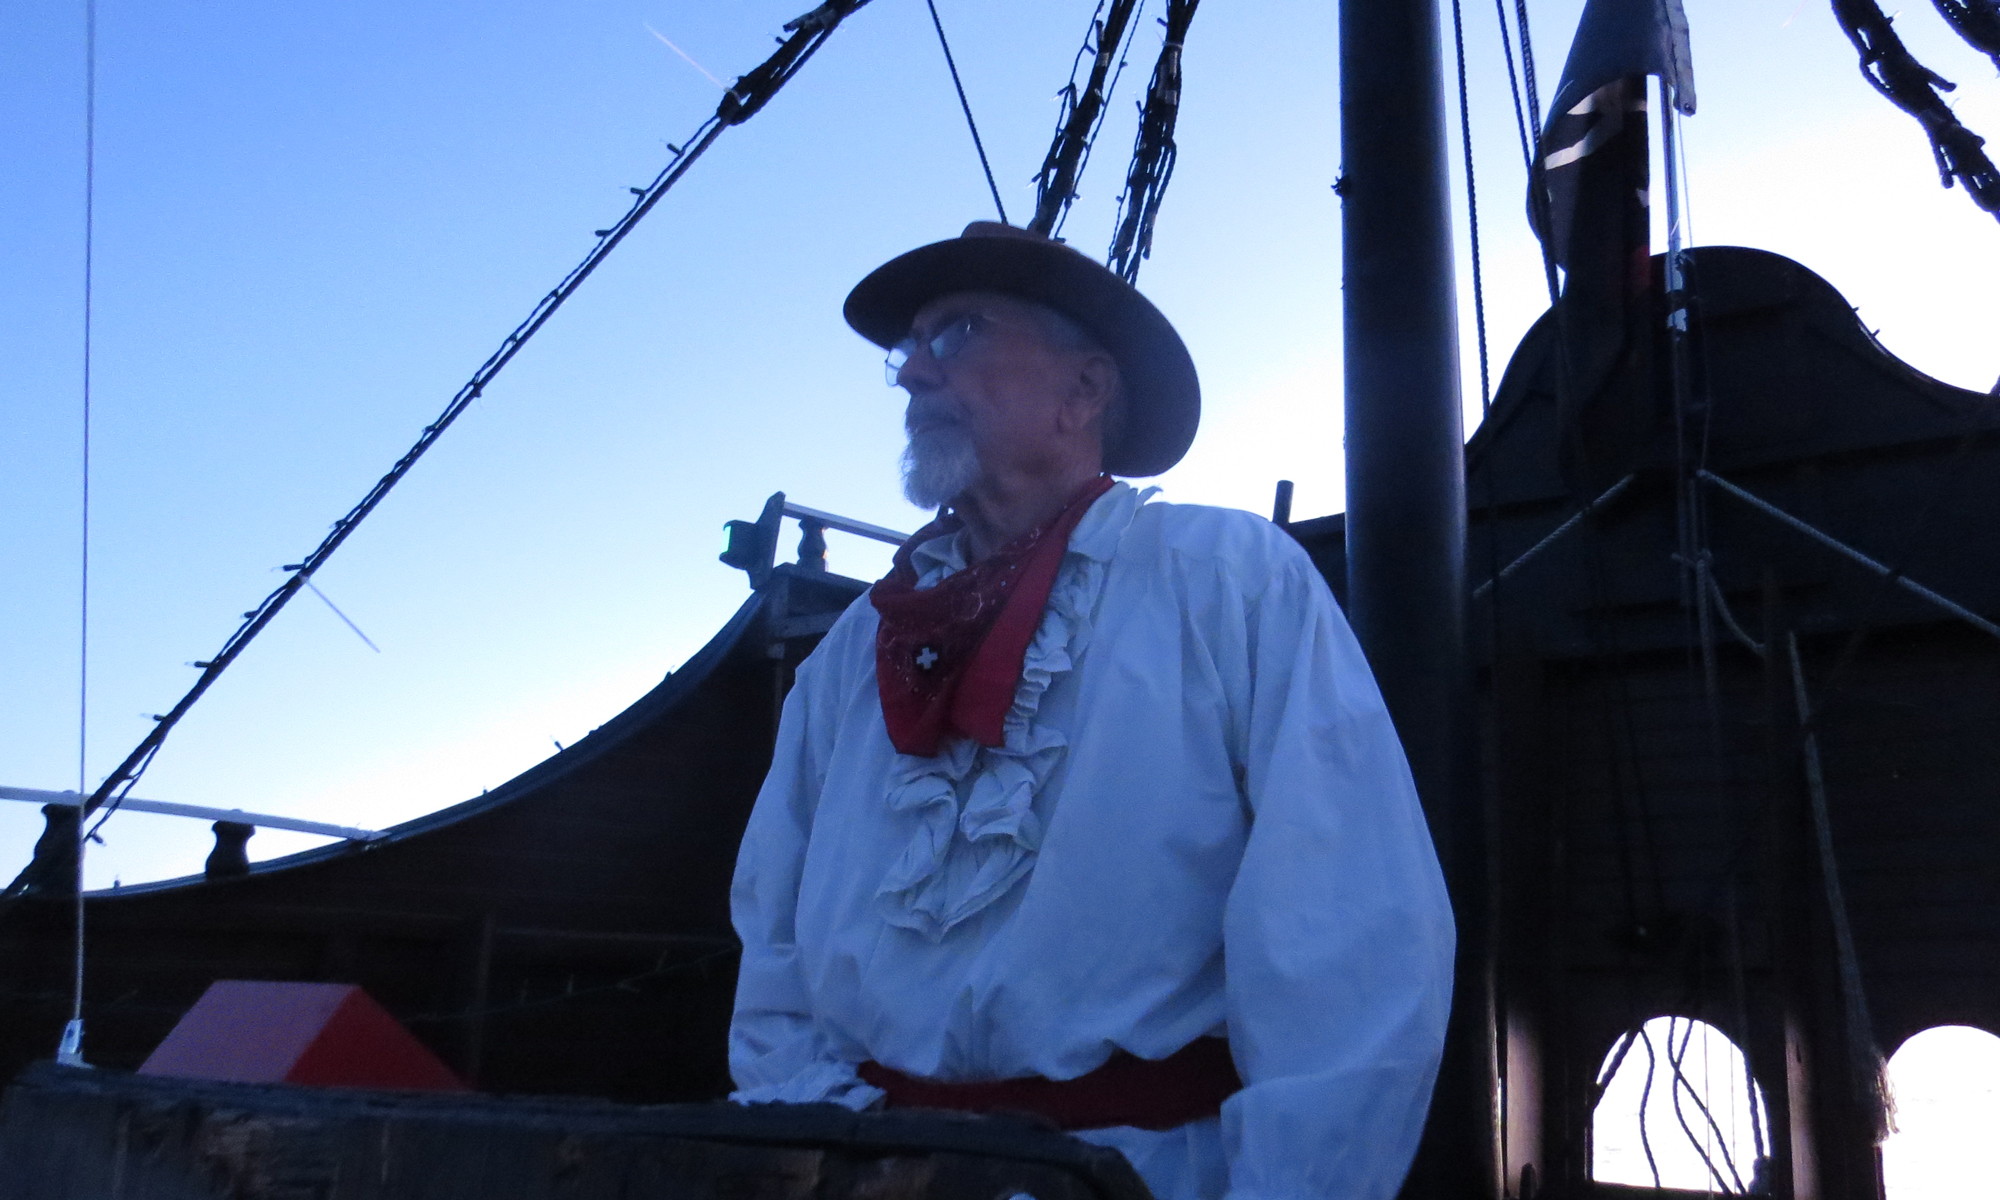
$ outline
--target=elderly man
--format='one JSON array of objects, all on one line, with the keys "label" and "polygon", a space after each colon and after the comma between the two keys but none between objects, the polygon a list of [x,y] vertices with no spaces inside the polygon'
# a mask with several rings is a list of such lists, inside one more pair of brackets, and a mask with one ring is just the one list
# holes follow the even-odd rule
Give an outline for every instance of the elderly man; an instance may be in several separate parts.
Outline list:
[{"label": "elderly man", "polygon": [[898,551],[892,572],[842,616],[798,674],[739,858],[731,902],[744,949],[729,1051],[740,1100],[1032,1111],[1128,1156],[1160,1200],[1391,1197],[1408,1167],[1423,1121],[1448,1013],[1453,931],[1444,888],[1400,747],[1367,666],[1328,589],[1298,545],[1269,522],[1240,511],[1164,504],[1110,477],[1160,474],[1188,449],[1200,414],[1195,368],[1174,329],[1136,290],[1078,252],[1008,226],[976,223],[961,237],[911,251],[873,272],[847,299],[848,323],[889,352],[891,380],[909,392],[905,492],[941,515]]}]

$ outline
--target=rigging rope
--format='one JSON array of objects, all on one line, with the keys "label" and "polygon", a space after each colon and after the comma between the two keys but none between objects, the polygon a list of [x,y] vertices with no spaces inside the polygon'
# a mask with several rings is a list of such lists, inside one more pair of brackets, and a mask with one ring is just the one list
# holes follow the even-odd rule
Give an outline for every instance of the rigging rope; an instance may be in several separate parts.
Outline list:
[{"label": "rigging rope", "polygon": [[1517,30],[1519,38],[1523,75],[1531,123],[1530,127],[1539,160],[1539,142],[1542,119],[1535,62],[1526,0],[1515,0]]},{"label": "rigging rope", "polygon": [[[1515,0],[1517,30],[1519,39],[1523,82],[1526,95],[1530,157],[1529,174],[1530,193],[1537,210],[1533,214],[1536,229],[1548,228],[1547,193],[1541,181],[1543,171],[1542,138],[1543,121],[1526,0]],[[1543,243],[1543,257],[1546,282],[1552,307],[1560,296],[1554,250],[1547,243],[1547,239],[1540,239]]]},{"label": "rigging rope", "polygon": [[1182,82],[1182,48],[1199,0],[1167,0],[1165,39],[1142,108],[1124,193],[1120,197],[1116,229],[1106,264],[1129,283],[1135,283],[1141,261],[1150,258],[1155,220],[1178,157],[1174,136]]},{"label": "rigging rope", "polygon": [[1527,116],[1524,112],[1516,61],[1507,23],[1505,0],[1494,0],[1503,53],[1506,63],[1515,120],[1525,167],[1532,173],[1535,155],[1529,132]]},{"label": "rigging rope", "polygon": [[[1671,391],[1675,425],[1677,474],[1675,504],[1680,550],[1672,556],[1680,568],[1683,606],[1692,621],[1693,645],[1689,670],[1698,677],[1704,702],[1706,743],[1713,788],[1720,792],[1728,783],[1724,760],[1716,624],[1719,618],[1734,636],[1761,657],[1762,650],[1736,622],[1714,572],[1706,499],[1695,478],[1706,469],[1714,409],[1711,372],[1701,371],[1699,398],[1690,393],[1693,371],[1689,305],[1694,290],[1688,280],[1691,216],[1680,108],[1671,81],[1659,80],[1663,180],[1667,245],[1663,258]],[[1743,1193],[1747,1186],[1709,1107],[1686,1078],[1683,1066],[1687,1038],[1675,1053],[1669,1028],[1669,1061],[1675,1077],[1674,1103],[1677,1122],[1719,1187]],[[1742,989],[1739,927],[1733,882],[1738,863],[1731,855],[1717,874],[1718,889],[1728,895],[1725,929],[1739,1029],[1750,1028]],[[1746,1096],[1752,1135],[1752,1180],[1767,1152],[1755,1081],[1740,1047],[1735,1048],[1744,1063]],[[1716,1148],[1731,1179],[1725,1182],[1708,1148],[1688,1124],[1679,1104],[1683,1088],[1718,1141]],[[1699,414],[1700,436],[1690,448],[1689,417]],[[1701,999],[1707,985],[1697,983],[1690,992]],[[1700,346],[1706,364],[1707,345]]]},{"label": "rigging rope", "polygon": [[[398,461],[332,529],[304,561],[286,566],[290,577],[244,617],[242,623],[212,659],[194,664],[203,672],[195,684],[168,713],[155,717],[155,727],[88,797],[79,810],[80,825],[101,808],[105,810],[89,833],[95,834],[143,774],[175,725],[416,463],[618,245],[727,128],[750,119],[795,75],[846,17],[863,7],[869,0],[828,0],[818,7],[786,24],[778,51],[729,87],[715,113],[705,120],[683,147],[668,146],[675,156],[648,187],[631,189],[636,197],[628,211],[613,225],[596,231],[597,243],[586,255],[502,342]],[[18,898],[35,885],[32,863],[0,895],[0,902]]]},{"label": "rigging rope", "polygon": [[[1736,889],[1732,887],[1728,897],[1727,948],[1731,993],[1738,1030],[1745,1031],[1747,1041],[1751,1028],[1742,947],[1742,931]],[[1756,1188],[1760,1172],[1768,1172],[1771,1146],[1767,1140],[1758,1085],[1746,1051],[1742,1051],[1745,1101],[1749,1113],[1752,1136],[1752,1191]]]},{"label": "rigging rope", "polygon": [[1808,698],[1796,634],[1788,631],[1786,638],[1793,697],[1802,734],[1802,754],[1824,898],[1834,937],[1837,971],[1845,1020],[1853,1097],[1872,1120],[1874,1141],[1878,1145],[1889,1130],[1892,1107],[1886,1088],[1883,1059],[1875,1038],[1832,841],[1828,801],[1817,738],[1815,709]]},{"label": "rigging rope", "polygon": [[1485,311],[1475,171],[1469,110],[1469,96],[1462,11],[1462,0],[1452,0],[1459,105],[1472,271],[1477,346],[1481,385],[1482,417],[1490,411],[1492,403],[1486,316]]},{"label": "rigging rope", "polygon": [[1932,0],[1938,11],[1963,39],[1993,61],[1996,67],[2000,67],[2000,0]]},{"label": "rigging rope", "polygon": [[980,161],[1002,224],[1009,223],[1004,206],[952,54],[934,0],[926,0],[933,23]]},{"label": "rigging rope", "polygon": [[[1674,1040],[1678,1018],[1670,1016],[1668,1020],[1667,1051],[1673,1079],[1669,1090],[1677,1124],[1721,1191],[1747,1195],[1747,1190],[1730,1153],[1726,1138],[1708,1106],[1686,1075],[1684,1065],[1688,1044],[1694,1034],[1695,1020],[1689,1017],[1677,1048]],[[1721,1156],[1723,1167],[1729,1171],[1730,1179],[1724,1179],[1709,1151],[1709,1142],[1695,1134],[1681,1106],[1681,1096],[1684,1091],[1703,1120],[1705,1129],[1716,1137],[1714,1148]],[[1708,1082],[1706,1075],[1707,1064],[1706,1039],[1704,1034],[1704,1085]]]},{"label": "rigging rope", "polygon": [[[1058,238],[1107,106],[1124,66],[1123,44],[1128,38],[1128,27],[1142,0],[1111,0],[1108,14],[1098,19],[1105,10],[1104,0],[1100,0],[1083,44],[1073,62],[1070,80],[1061,93],[1063,102],[1054,139],[1037,176],[1037,209],[1027,228],[1045,236]],[[1079,91],[1076,80],[1077,68],[1088,54],[1093,62],[1085,86]]]},{"label": "rigging rope", "polygon": [[[94,288],[94,190],[97,41],[96,0],[85,0],[85,169],[81,405],[81,459],[78,734],[77,750],[78,794],[87,788],[89,626],[90,510]],[[83,1009],[85,949],[84,867],[88,836],[82,814],[78,812],[74,850],[74,933],[71,1014],[60,1038],[56,1059],[66,1065],[82,1065]]]},{"label": "rigging rope", "polygon": [[[1550,229],[1547,191],[1543,184],[1542,119],[1535,62],[1526,0],[1515,0],[1515,11],[1528,118],[1527,147],[1529,151],[1528,172],[1531,225],[1538,230]],[[1557,303],[1560,293],[1555,254],[1548,238],[1540,237],[1546,287],[1552,307]],[[1567,352],[1558,338],[1562,376],[1568,378]]]},{"label": "rigging rope", "polygon": [[[1681,569],[1683,607],[1691,614],[1694,638],[1689,671],[1698,675],[1704,701],[1706,742],[1713,787],[1718,793],[1729,784],[1724,757],[1716,622],[1761,659],[1766,651],[1737,622],[1713,570],[1714,559],[1705,494],[1695,480],[1707,467],[1714,412],[1712,371],[1701,370],[1699,397],[1690,394],[1690,382],[1695,376],[1689,312],[1695,289],[1688,280],[1692,221],[1681,114],[1669,80],[1660,79],[1663,185],[1668,244],[1663,262],[1677,461],[1676,512],[1682,549],[1673,556]],[[1727,937],[1727,966],[1738,1029],[1750,1029],[1740,946],[1742,936],[1736,896],[1737,855],[1730,854],[1716,874],[1716,890],[1727,897],[1726,913],[1720,920]],[[1737,1193],[1748,1189],[1727,1142],[1708,1107],[1684,1077],[1685,1038],[1679,1055],[1669,1054],[1677,1082],[1674,1097],[1677,1121],[1719,1187],[1730,1191],[1708,1149],[1688,1125],[1680,1109],[1680,1088],[1685,1087],[1718,1142],[1716,1147]],[[1744,1088],[1752,1138],[1751,1187],[1755,1187],[1769,1150],[1754,1076],[1740,1047],[1736,1048],[1744,1063]],[[1690,448],[1689,416],[1700,417],[1699,437]],[[1706,368],[1708,348],[1704,341],[1699,348]],[[1709,899],[1696,907],[1705,912],[1713,902]]]},{"label": "rigging rope", "polygon": [[[1515,0],[1515,16],[1520,38],[1520,74],[1517,80],[1513,50],[1508,40],[1504,0],[1495,1],[1509,73],[1517,126],[1530,184],[1530,216],[1538,228],[1546,228],[1546,190],[1542,183],[1542,124],[1538,81],[1526,0]],[[1610,737],[1612,764],[1611,791],[1621,800],[1629,783],[1643,856],[1648,860],[1656,912],[1663,918],[1668,915],[1643,774],[1636,762],[1622,764],[1615,732]],[[1684,1089],[1702,1116],[1705,1128],[1721,1135],[1708,1107],[1687,1078],[1683,1066],[1686,1038],[1676,1053],[1670,1021],[1667,1066],[1670,1072],[1669,1090],[1678,1125],[1712,1177],[1727,1191],[1730,1187],[1702,1139],[1697,1137],[1681,1109],[1681,1093]],[[1613,1061],[1592,1088],[1591,1107],[1593,1111],[1636,1037],[1647,1053],[1647,1069],[1639,1116],[1641,1144],[1656,1185],[1660,1179],[1645,1117],[1657,1064],[1650,1037],[1645,1034],[1641,1015],[1634,1011],[1632,1031],[1615,1051]],[[1615,805],[1628,914],[1636,914],[1632,832],[1623,805]],[[1545,239],[1542,244],[1545,279],[1552,307],[1560,298],[1559,278],[1551,248]],[[1605,586],[1604,568],[1593,539],[1586,547],[1587,571],[1600,594]],[[1615,706],[1623,714],[1627,747],[1636,746],[1637,734],[1632,725],[1632,698],[1627,691]],[[1742,1179],[1726,1148],[1721,1166],[1728,1171],[1737,1189],[1742,1191]],[[1558,374],[1566,381],[1568,370],[1558,339]],[[1627,765],[1633,777],[1628,781],[1619,778],[1618,766]],[[1685,500],[1685,487],[1676,486],[1677,510]],[[1623,671],[1613,668],[1621,687],[1629,684]],[[1455,10],[1455,25],[1462,43],[1462,19]],[[1593,630],[1593,643],[1603,638],[1610,630]],[[1622,660],[1624,654],[1614,646],[1611,657]],[[1679,246],[1677,226],[1671,252]],[[1667,184],[1672,191],[1676,181],[1670,178]]]},{"label": "rigging rope", "polygon": [[[1859,68],[1873,88],[1919,122],[1928,137],[1943,188],[1961,182],[1969,196],[1983,210],[2000,220],[2000,172],[1983,151],[1984,140],[1961,124],[1939,94],[1957,87],[1918,62],[1908,51],[1875,0],[1831,0],[1835,17],[1860,55]],[[2000,40],[1992,48],[1973,39],[1984,34],[1989,21],[2000,39],[2000,16],[1990,3],[1979,3],[1977,9],[1948,0],[1938,0],[1939,7],[1960,33],[1990,54],[2000,49]],[[1965,21],[1953,16],[1947,7],[1964,9]]]},{"label": "rigging rope", "polygon": [[1646,1113],[1649,1106],[1656,1065],[1656,1057],[1650,1037],[1641,1025],[1638,1035],[1644,1046],[1647,1058],[1646,1074],[1641,1094],[1639,1109],[1639,1129],[1641,1142],[1654,1186],[1657,1190],[1661,1185],[1661,1179],[1646,1120]]}]

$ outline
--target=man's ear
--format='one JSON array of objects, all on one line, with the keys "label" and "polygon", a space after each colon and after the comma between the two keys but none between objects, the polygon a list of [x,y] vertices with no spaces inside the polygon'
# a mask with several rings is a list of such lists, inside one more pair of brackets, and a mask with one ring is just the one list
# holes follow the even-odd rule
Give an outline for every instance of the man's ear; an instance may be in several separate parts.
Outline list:
[{"label": "man's ear", "polygon": [[1106,354],[1095,352],[1084,357],[1078,365],[1072,381],[1072,386],[1060,418],[1064,432],[1075,432],[1095,426],[1106,412],[1117,389],[1119,372],[1115,362]]}]

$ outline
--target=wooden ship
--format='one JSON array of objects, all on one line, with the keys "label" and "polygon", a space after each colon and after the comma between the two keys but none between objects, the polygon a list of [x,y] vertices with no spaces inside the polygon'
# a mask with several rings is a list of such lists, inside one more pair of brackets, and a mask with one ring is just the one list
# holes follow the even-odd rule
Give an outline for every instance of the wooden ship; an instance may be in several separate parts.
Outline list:
[{"label": "wooden ship", "polygon": [[[1754,1160],[1717,1165],[1714,1191],[1850,1200],[1880,1197],[1881,1057],[1914,1032],[1947,1023],[2000,1031],[2000,744],[2000,400],[1929,379],[1882,349],[1835,290],[1801,264],[1751,248],[1705,247],[1685,253],[1684,377],[1631,389],[1582,423],[1564,407],[1559,322],[1553,309],[1522,341],[1471,443],[1457,441],[1455,357],[1439,353],[1438,377],[1384,384],[1411,344],[1356,339],[1356,320],[1450,345],[1449,243],[1406,212],[1443,213],[1441,172],[1393,172],[1403,156],[1442,158],[1438,97],[1418,95],[1405,125],[1348,135],[1348,173],[1388,181],[1346,194],[1347,239],[1380,261],[1348,263],[1350,512],[1293,521],[1286,487],[1272,516],[1305,547],[1357,625],[1405,738],[1452,887],[1462,944],[1451,1041],[1407,1197],[1569,1197],[1689,1194],[1593,1180],[1590,1136],[1606,1068],[1657,1015],[1704,1020],[1741,1047],[1763,1102]],[[487,795],[361,841],[249,866],[220,845],[206,875],[83,897],[92,944],[83,994],[93,1072],[44,1065],[68,1014],[73,897],[52,884],[0,914],[0,1074],[19,1077],[0,1116],[0,1184],[106,1145],[127,1156],[134,1113],[182,1113],[153,1155],[193,1155],[186,1132],[229,1107],[296,1115],[297,1097],[127,1077],[215,978],[360,983],[481,1092],[540,1100],[398,1100],[410,1121],[602,1132],[656,1113],[649,1136],[773,1142],[773,1131],[706,1125],[679,1105],[721,1098],[734,964],[726,882],[793,670],[865,584],[827,572],[815,518],[807,518],[798,561],[775,564],[782,496],[724,558],[750,572],[753,595],[697,656],[587,738]],[[1342,75],[1349,112],[1386,112],[1385,95],[1409,99],[1407,62],[1436,62],[1437,27],[1425,4],[1350,7],[1343,35],[1394,51]],[[757,1195],[941,1194],[909,1182],[868,1192],[847,1168],[815,1167]],[[549,1196],[564,1153],[552,1131],[506,1194]],[[381,1098],[328,1101],[340,1130],[390,1128]],[[820,1124],[814,1145],[904,1146],[914,1137]],[[50,810],[49,861],[73,835],[74,810]],[[1133,1184],[1069,1164],[1105,1200]],[[1446,254],[1443,276],[1397,269]]]},{"label": "wooden ship", "polygon": [[[1581,501],[1561,466],[1553,318],[1533,328],[1505,373],[1490,415],[1467,447],[1469,629],[1475,657],[1481,782],[1471,819],[1484,896],[1458,898],[1459,922],[1486,921],[1474,996],[1493,1054],[1476,1081],[1492,1089],[1494,1193],[1520,1197],[1628,1194],[1591,1180],[1590,1133],[1609,1058],[1651,1017],[1698,1018],[1743,1049],[1768,1114],[1760,1164],[1739,1162],[1712,1184],[1717,1191],[1872,1200],[1880,1195],[1881,1057],[1921,1030],[1948,1024],[2000,1031],[2000,744],[2000,537],[2000,398],[1939,384],[1889,355],[1831,286],[1794,261],[1752,249],[1705,246],[1692,252],[1693,342],[1709,424],[1699,495],[1712,624],[1707,639],[1692,619],[1676,557],[1687,500],[1666,396],[1644,397],[1646,436],[1612,464],[1610,483]],[[1290,527],[1342,593],[1344,519],[1335,515]]]},{"label": "wooden ship", "polygon": [[[593,1096],[634,1103],[711,1099],[729,1089],[723,1045],[734,982],[734,943],[726,900],[733,853],[772,750],[776,712],[794,668],[864,584],[817,569],[780,565],[703,649],[634,704],[567,749],[485,795],[361,840],[251,865],[216,854],[204,876],[91,893],[86,902],[90,955],[85,1008],[92,1064],[135,1069],[214,979],[343,980],[362,985],[474,1086],[494,1092]],[[73,913],[60,894],[22,904],[0,928],[0,956],[8,976],[0,1034],[0,1073],[49,1055],[68,1016]],[[74,807],[50,810],[55,846],[74,838]]]}]

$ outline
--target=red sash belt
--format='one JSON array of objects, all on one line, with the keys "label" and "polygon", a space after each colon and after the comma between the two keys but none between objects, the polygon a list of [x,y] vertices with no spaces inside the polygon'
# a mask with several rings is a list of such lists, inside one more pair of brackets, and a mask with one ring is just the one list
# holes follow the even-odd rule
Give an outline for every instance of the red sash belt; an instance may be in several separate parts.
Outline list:
[{"label": "red sash belt", "polygon": [[1118,1050],[1104,1064],[1083,1076],[1061,1081],[1031,1077],[986,1082],[946,1083],[908,1075],[872,1061],[860,1064],[857,1073],[864,1082],[884,1090],[888,1107],[935,1108],[977,1113],[1017,1112],[1040,1115],[1065,1130],[1128,1126],[1161,1131],[1218,1114],[1223,1102],[1242,1087],[1225,1038],[1201,1037],[1163,1060],[1146,1060]]}]

